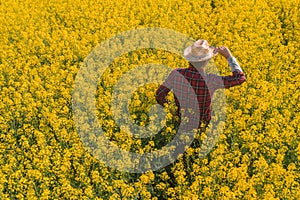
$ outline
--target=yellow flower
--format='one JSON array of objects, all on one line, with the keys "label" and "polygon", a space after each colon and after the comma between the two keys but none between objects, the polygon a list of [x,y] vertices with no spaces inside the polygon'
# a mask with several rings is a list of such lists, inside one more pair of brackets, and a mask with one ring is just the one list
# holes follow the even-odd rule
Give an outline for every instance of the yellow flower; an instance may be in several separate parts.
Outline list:
[{"label": "yellow flower", "polygon": [[[0,95],[0,141],[0,199],[89,199],[132,199],[136,197],[147,199],[158,199],[160,195],[173,199],[300,199],[299,185],[297,181],[297,162],[300,158],[300,146],[297,140],[297,132],[300,127],[298,111],[299,107],[299,41],[300,34],[299,15],[299,4],[297,0],[239,1],[161,1],[154,0],[144,1],[101,1],[75,0],[71,3],[59,1],[41,1],[25,0],[21,2],[5,1],[0,3],[1,14]],[[77,97],[82,105],[88,101],[78,93],[72,94],[76,77],[86,57],[99,44],[127,30],[136,30],[143,27],[160,27],[177,31],[193,39],[202,38],[206,39],[214,46],[226,45],[239,62],[247,77],[247,82],[243,85],[225,90],[226,98],[226,121],[213,149],[203,158],[194,157],[194,153],[205,149],[204,145],[196,149],[188,148],[184,155],[190,163],[186,163],[181,158],[174,162],[172,171],[178,184],[173,188],[167,182],[171,181],[169,175],[162,169],[155,172],[150,171],[145,173],[138,179],[136,175],[111,169],[92,155],[82,143],[82,139],[90,139],[90,146],[103,145],[97,134],[90,134],[82,138],[78,135],[74,119],[74,111],[72,107],[73,95]],[[113,63],[103,63],[108,65],[101,77],[97,77],[95,72],[85,72],[97,80],[96,116],[105,136],[120,148],[124,150],[142,154],[154,150],[158,144],[170,142],[176,134],[174,122],[180,120],[174,115],[176,110],[174,94],[170,93],[167,97],[170,103],[165,105],[166,117],[161,123],[164,127],[158,141],[151,138],[134,138],[117,124],[113,114],[123,117],[121,109],[112,114],[112,98],[115,86],[121,78],[134,69],[150,63],[166,65],[173,69],[187,67],[188,63],[181,55],[182,50],[188,45],[166,34],[159,48],[139,49],[131,52],[118,52],[120,46],[126,42],[121,39],[118,44],[110,44],[109,48],[122,54],[118,56],[109,55]],[[150,69],[147,73],[137,73],[131,81],[121,87],[128,88],[134,83],[139,84],[127,101],[128,105],[123,102],[118,105],[129,110],[128,116],[140,127],[156,130],[153,124],[148,126],[157,116],[149,115],[150,107],[156,104],[155,95],[159,83],[148,83],[143,86],[143,81],[155,77],[162,80],[167,74]],[[230,69],[223,56],[217,56],[209,63],[216,66],[221,75],[230,75]],[[81,127],[82,130],[93,130],[93,125],[88,119],[91,113],[82,112],[79,117],[85,122]],[[145,37],[137,38],[137,44],[129,44],[133,47],[148,43],[150,38]],[[201,141],[209,138],[206,132],[198,136]],[[88,79],[84,76],[81,87],[90,84]],[[178,53],[172,53],[171,46],[175,46]],[[126,94],[118,94],[117,99],[123,99]],[[92,88],[87,87],[86,93],[90,93]],[[124,165],[120,160],[115,162]],[[182,124],[187,119],[181,119]]]}]

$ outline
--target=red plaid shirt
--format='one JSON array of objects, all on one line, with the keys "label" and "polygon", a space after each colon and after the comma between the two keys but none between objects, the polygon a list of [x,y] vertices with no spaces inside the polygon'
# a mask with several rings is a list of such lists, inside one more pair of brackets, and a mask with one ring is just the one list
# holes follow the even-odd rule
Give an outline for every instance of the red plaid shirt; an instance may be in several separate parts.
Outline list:
[{"label": "red plaid shirt", "polygon": [[217,89],[224,88],[229,88],[238,85],[242,84],[246,79],[244,73],[239,70],[232,71],[232,75],[226,76],[221,76],[214,74],[205,74],[203,70],[199,71],[194,67],[190,64],[189,68],[180,68],[173,70],[162,85],[157,89],[156,94],[156,99],[159,104],[164,106],[164,103],[168,103],[166,97],[171,89],[175,90],[180,91],[179,96],[175,94],[175,101],[178,108],[178,113],[179,115],[180,105],[178,98],[183,101],[189,101],[187,93],[188,86],[182,82],[182,76],[186,79],[194,91],[198,101],[199,109],[200,121],[207,123],[211,120],[211,104],[214,93]]}]

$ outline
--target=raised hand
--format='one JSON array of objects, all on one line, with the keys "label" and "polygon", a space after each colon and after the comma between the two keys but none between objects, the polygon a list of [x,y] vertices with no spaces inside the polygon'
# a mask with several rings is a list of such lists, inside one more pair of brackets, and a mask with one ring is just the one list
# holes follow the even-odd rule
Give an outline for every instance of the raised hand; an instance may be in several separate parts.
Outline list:
[{"label": "raised hand", "polygon": [[231,52],[230,51],[227,47],[223,46],[219,46],[221,47],[216,47],[215,51],[222,55],[223,56],[227,59],[232,56]]}]

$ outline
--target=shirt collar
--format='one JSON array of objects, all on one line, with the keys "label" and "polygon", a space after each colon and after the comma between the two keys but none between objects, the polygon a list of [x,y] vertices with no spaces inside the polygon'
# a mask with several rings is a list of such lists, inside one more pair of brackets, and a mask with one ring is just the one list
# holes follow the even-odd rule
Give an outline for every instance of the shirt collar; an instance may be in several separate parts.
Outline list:
[{"label": "shirt collar", "polygon": [[204,68],[199,69],[199,70],[194,67],[190,62],[189,65],[188,69],[197,73],[204,74],[205,73]]}]

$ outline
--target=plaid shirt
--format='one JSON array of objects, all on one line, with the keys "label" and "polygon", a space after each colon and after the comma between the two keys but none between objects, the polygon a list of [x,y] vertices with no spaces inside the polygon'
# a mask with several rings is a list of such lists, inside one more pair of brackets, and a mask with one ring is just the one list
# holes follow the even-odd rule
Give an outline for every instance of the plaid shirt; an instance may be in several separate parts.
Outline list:
[{"label": "plaid shirt", "polygon": [[[176,105],[178,106],[177,114],[180,115],[180,103],[188,104],[192,102],[191,97],[187,92],[193,92],[196,96],[199,109],[200,121],[208,124],[211,119],[211,104],[214,93],[217,89],[224,88],[229,88],[238,85],[242,84],[246,79],[244,74],[238,63],[234,57],[230,57],[228,60],[230,67],[231,67],[232,75],[226,76],[221,76],[214,74],[205,74],[203,70],[199,71],[194,67],[190,64],[189,68],[180,68],[173,70],[162,85],[157,89],[156,94],[156,99],[159,104],[163,106],[168,102],[166,98],[167,94],[172,90],[178,91],[174,93]],[[193,91],[189,90],[192,86]]]}]

